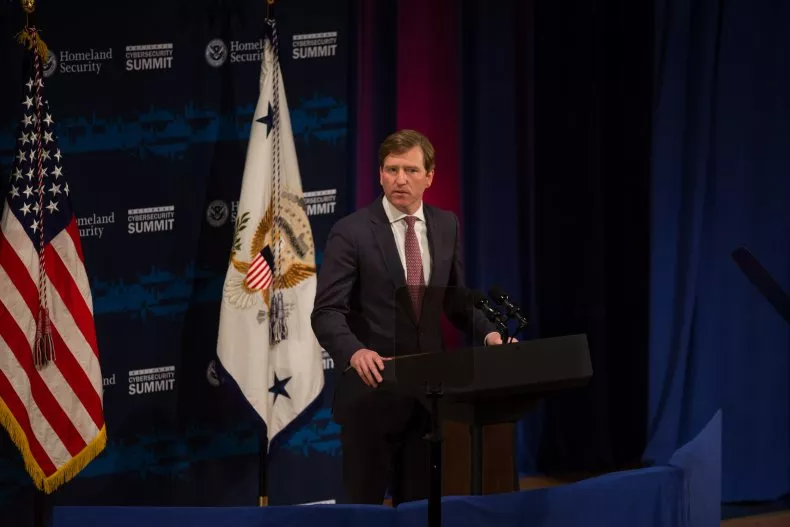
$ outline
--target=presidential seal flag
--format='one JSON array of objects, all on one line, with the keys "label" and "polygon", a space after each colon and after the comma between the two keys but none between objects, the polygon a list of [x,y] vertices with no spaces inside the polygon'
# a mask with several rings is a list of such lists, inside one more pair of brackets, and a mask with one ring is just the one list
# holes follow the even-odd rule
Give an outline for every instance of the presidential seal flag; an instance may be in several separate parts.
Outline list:
[{"label": "presidential seal flag", "polygon": [[55,132],[55,119],[44,94],[41,52],[35,29],[26,28],[31,46],[31,74],[25,85],[14,158],[6,189],[0,226],[0,421],[21,453],[27,470],[38,488],[48,493],[72,478],[104,449],[106,439],[102,394],[102,379],[93,316],[92,298],[86,273],[77,222],[71,204],[68,174]]},{"label": "presidential seal flag", "polygon": [[229,264],[225,278],[219,323],[218,356],[222,365],[239,386],[245,397],[266,425],[269,442],[310,405],[322,391],[324,383],[321,348],[312,330],[310,319],[316,288],[315,250],[311,227],[306,213],[300,176],[284,85],[278,59],[277,33],[274,20],[268,19],[264,43],[260,79],[260,93],[251,126]]}]

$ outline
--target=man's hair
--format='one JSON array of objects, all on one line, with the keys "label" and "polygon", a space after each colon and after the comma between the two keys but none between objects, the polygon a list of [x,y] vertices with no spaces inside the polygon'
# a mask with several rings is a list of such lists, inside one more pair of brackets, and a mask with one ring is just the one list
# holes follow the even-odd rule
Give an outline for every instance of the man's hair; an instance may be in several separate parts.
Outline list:
[{"label": "man's hair", "polygon": [[424,167],[428,173],[434,169],[435,161],[435,153],[432,143],[422,134],[413,130],[404,129],[390,134],[381,144],[379,150],[379,167],[383,168],[386,157],[392,154],[402,154],[414,147],[420,147],[423,153],[424,161]]}]

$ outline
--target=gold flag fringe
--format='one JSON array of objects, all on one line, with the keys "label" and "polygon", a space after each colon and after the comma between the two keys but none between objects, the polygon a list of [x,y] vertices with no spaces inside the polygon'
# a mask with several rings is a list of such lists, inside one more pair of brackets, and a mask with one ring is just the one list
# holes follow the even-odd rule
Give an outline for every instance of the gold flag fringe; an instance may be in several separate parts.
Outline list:
[{"label": "gold flag fringe", "polygon": [[26,29],[17,34],[17,41],[29,50],[33,52],[34,45],[42,61],[46,62],[48,58],[48,48],[44,41],[41,38],[39,32],[35,41],[31,35]]},{"label": "gold flag fringe", "polygon": [[37,463],[31,452],[27,439],[21,427],[5,403],[0,398],[0,423],[8,432],[11,440],[22,454],[26,470],[38,489],[50,494],[63,484],[71,480],[105,449],[107,437],[105,424],[97,435],[80,453],[73,457],[53,474],[47,477]]},{"label": "gold flag fringe", "polygon": [[35,12],[36,6],[36,0],[20,0],[20,4],[23,10],[26,14],[25,28],[16,35],[17,41],[31,51],[36,47],[36,51],[39,55],[42,61],[46,62],[48,58],[48,48],[40,36],[39,32],[36,27],[31,27],[29,21],[29,16]]}]

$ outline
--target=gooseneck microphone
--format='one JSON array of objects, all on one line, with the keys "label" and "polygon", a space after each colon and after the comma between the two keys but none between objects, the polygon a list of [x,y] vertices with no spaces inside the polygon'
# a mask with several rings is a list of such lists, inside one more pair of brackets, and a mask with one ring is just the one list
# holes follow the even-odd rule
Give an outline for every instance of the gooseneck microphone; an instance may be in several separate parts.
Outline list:
[{"label": "gooseneck microphone", "polygon": [[508,319],[514,319],[517,321],[518,325],[517,333],[527,327],[528,322],[521,309],[510,300],[508,295],[498,285],[494,285],[489,290],[489,294],[496,304],[504,307],[505,313]]},{"label": "gooseneck microphone", "polygon": [[484,294],[479,291],[473,291],[471,294],[472,301],[475,307],[481,311],[497,328],[502,337],[502,342],[508,342],[509,338],[508,333],[509,331],[506,322],[507,318],[502,315],[499,311],[490,306],[487,299]]}]

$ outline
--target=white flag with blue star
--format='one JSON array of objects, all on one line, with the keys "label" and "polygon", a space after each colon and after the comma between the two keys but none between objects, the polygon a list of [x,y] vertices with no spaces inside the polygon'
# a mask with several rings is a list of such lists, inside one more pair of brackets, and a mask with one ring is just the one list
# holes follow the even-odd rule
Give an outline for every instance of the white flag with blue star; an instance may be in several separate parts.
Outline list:
[{"label": "white flag with blue star", "polygon": [[269,442],[312,403],[322,391],[324,384],[321,348],[312,330],[310,319],[316,288],[315,246],[305,208],[301,181],[283,80],[277,54],[277,35],[273,20],[268,22],[261,67],[260,93],[252,123],[229,264],[225,278],[219,325],[218,356],[223,366],[236,382],[246,398],[267,425]]}]

